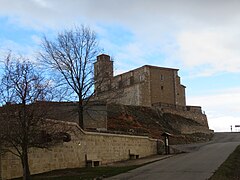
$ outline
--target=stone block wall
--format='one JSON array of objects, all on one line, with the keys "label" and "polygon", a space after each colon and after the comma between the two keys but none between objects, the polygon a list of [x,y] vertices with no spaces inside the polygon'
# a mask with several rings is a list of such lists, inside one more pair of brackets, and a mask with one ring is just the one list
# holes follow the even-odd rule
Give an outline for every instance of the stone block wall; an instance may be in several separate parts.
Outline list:
[{"label": "stone block wall", "polygon": [[[43,102],[39,101],[37,105],[42,105],[42,106],[44,110],[43,111],[47,112],[45,116],[46,118],[69,122],[74,122],[78,123],[79,121],[77,107],[78,109],[77,102]],[[88,102],[88,106],[85,106],[85,109],[83,113],[84,123],[84,128],[89,129],[106,129],[107,120],[106,103],[104,102],[100,102],[97,101],[93,102]]]},{"label": "stone block wall", "polygon": [[186,126],[182,126],[181,128],[181,132],[184,134],[192,134],[202,132],[200,133],[208,134],[212,134],[212,131],[208,128],[204,126],[200,127],[202,126],[191,126],[193,127]]},{"label": "stone block wall", "polygon": [[[138,153],[139,157],[143,157],[155,154],[157,154],[157,141],[153,139],[150,139],[147,137],[136,136],[122,135],[106,134],[94,133],[87,133],[86,142],[87,142],[86,146],[86,150],[87,154],[91,155],[94,154],[102,161],[102,164],[106,164],[117,161],[123,160],[127,160],[129,157],[129,151]],[[93,148],[96,147],[98,148]]]},{"label": "stone block wall", "polygon": [[[107,129],[107,115],[106,104],[102,103],[104,104],[94,105],[89,107],[83,112],[84,126],[85,129]],[[76,114],[77,118],[78,118],[78,113],[77,116]]]},{"label": "stone block wall", "polygon": [[208,124],[207,117],[206,115],[199,112],[189,111],[183,110],[179,110],[171,108],[162,108],[162,111],[165,113],[169,113],[179,115],[189,119],[191,119],[208,128]]},{"label": "stone block wall", "polygon": [[151,93],[150,95],[151,99],[151,104],[158,103],[156,102],[161,102],[171,104],[176,104],[176,100],[175,91],[176,91],[175,86],[175,78],[174,71],[170,69],[164,69],[157,67],[151,67],[150,70],[150,75]]},{"label": "stone block wall", "polygon": [[138,84],[136,85],[129,86],[125,88],[124,87],[122,94],[123,92],[123,96],[119,96],[119,99],[118,97],[112,100],[112,102],[118,103],[121,104],[125,104],[130,105],[135,104],[139,105],[140,104],[139,93],[140,85]]},{"label": "stone block wall", "polygon": [[2,180],[2,171],[1,158],[1,152],[0,154],[0,180]]},{"label": "stone block wall", "polygon": [[[81,150],[76,148],[76,146],[72,143],[68,143],[60,146],[57,146],[49,150],[43,149],[32,149],[29,153],[29,160],[30,170],[32,174],[35,174],[53,170],[58,169],[62,169],[72,167],[72,168],[76,167],[80,167],[84,166],[84,155],[81,154]],[[18,177],[22,175],[22,168],[21,163],[19,158],[10,153],[7,153],[3,155],[1,159],[2,163],[2,178],[4,179],[8,179]]]},{"label": "stone block wall", "polygon": [[[57,169],[84,167],[85,165],[85,155],[89,156],[93,155],[99,159],[100,159],[102,164],[112,163],[113,162],[123,160],[127,160],[129,157],[129,150],[138,153],[140,157],[143,157],[155,154],[157,154],[157,140],[148,138],[149,137],[138,136],[122,135],[102,133],[85,132],[80,129],[75,123],[67,123],[74,126],[74,131],[72,134],[72,141],[59,144],[56,145],[49,150],[32,148],[29,152],[29,160],[30,170],[32,174],[40,173]],[[1,171],[0,178],[5,179],[9,179],[22,176],[21,161],[15,156],[10,153],[6,153],[0,156],[0,167]]]}]

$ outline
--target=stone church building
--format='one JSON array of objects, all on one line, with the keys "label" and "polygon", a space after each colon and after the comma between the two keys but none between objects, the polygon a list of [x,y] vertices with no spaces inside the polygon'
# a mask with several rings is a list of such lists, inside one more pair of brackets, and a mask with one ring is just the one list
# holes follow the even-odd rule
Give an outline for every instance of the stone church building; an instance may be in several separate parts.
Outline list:
[{"label": "stone church building", "polygon": [[94,73],[96,82],[95,85],[96,95],[94,99],[97,100],[104,100],[118,103],[126,105],[148,106],[159,105],[168,105],[181,106],[186,107],[185,86],[181,84],[180,78],[178,75],[178,69],[168,68],[146,65],[119,75],[115,76],[113,74],[113,62],[108,54],[102,54],[97,56],[97,60],[94,65]]}]

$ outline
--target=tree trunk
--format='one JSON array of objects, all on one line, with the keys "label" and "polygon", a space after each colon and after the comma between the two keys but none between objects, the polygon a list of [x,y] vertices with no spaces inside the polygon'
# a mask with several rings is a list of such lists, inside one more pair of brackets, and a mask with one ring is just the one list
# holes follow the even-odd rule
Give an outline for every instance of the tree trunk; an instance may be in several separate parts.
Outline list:
[{"label": "tree trunk", "polygon": [[23,174],[23,180],[30,180],[30,173],[28,159],[28,143],[29,145],[28,136],[28,131],[29,125],[27,119],[26,101],[24,98],[22,101],[23,108],[22,109],[22,119],[20,120],[24,121],[22,123],[23,135],[23,139],[21,147],[22,147],[22,158]]},{"label": "tree trunk", "polygon": [[22,160],[23,176],[23,180],[30,180],[30,173],[28,159],[28,153],[27,148],[23,148],[22,156],[21,160]]},{"label": "tree trunk", "polygon": [[81,99],[79,99],[78,108],[78,112],[79,122],[79,126],[83,129],[84,129],[83,114],[83,103]]}]

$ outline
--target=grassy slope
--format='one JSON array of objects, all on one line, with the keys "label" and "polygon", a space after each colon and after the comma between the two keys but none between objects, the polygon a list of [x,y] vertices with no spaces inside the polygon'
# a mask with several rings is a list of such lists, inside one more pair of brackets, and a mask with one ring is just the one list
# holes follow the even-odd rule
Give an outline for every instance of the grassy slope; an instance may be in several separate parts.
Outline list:
[{"label": "grassy slope", "polygon": [[227,159],[218,169],[213,175],[210,179],[211,180],[239,180],[240,178],[240,146],[238,146],[235,150]]}]

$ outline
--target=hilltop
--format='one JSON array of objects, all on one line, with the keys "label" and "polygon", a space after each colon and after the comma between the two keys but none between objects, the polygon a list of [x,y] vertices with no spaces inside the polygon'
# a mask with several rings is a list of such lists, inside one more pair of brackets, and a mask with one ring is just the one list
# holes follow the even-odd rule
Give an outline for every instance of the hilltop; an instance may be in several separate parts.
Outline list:
[{"label": "hilltop", "polygon": [[212,132],[207,126],[195,121],[195,120],[184,117],[176,114],[170,113],[165,113],[157,108],[138,106],[131,106],[115,104],[107,104],[107,127],[109,131],[118,131],[133,134],[143,134],[153,138],[162,138],[161,135],[164,132],[170,132],[173,136],[171,139],[172,143],[176,144],[183,143],[198,142],[202,142],[210,140],[212,136]]},{"label": "hilltop", "polygon": [[[206,115],[202,114],[199,112],[195,112],[179,110],[169,108],[167,109],[163,109],[156,107],[137,106],[116,104],[114,103],[97,103],[95,102],[84,112],[84,120],[85,130],[121,134],[144,135],[152,138],[161,139],[161,135],[164,131],[172,134],[171,142],[177,144],[182,143],[199,142],[208,141],[212,135],[212,131],[208,127]],[[74,122],[78,122],[77,108],[76,103],[68,102],[63,103],[53,102],[47,102],[47,104],[38,101],[39,105],[44,105],[43,108],[47,108],[47,118],[58,120]]]}]

